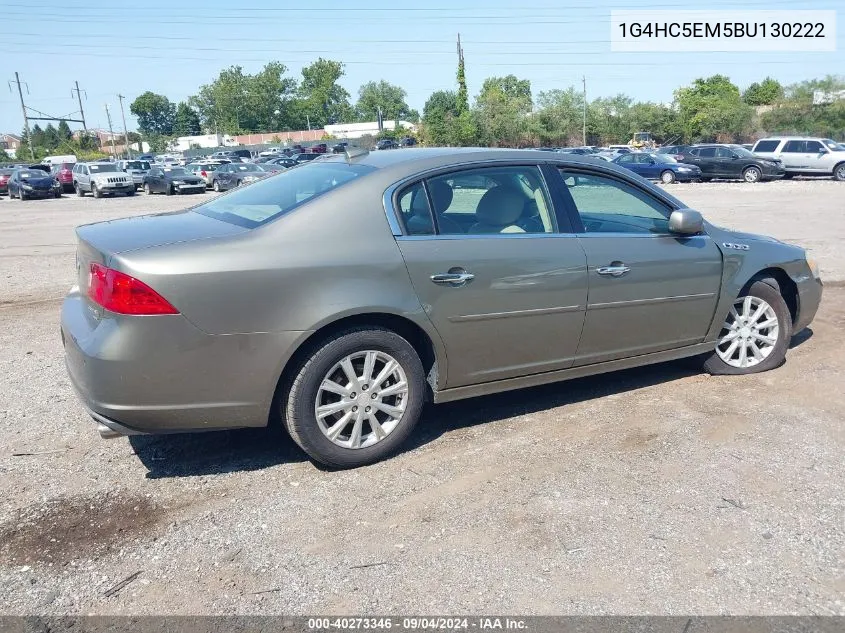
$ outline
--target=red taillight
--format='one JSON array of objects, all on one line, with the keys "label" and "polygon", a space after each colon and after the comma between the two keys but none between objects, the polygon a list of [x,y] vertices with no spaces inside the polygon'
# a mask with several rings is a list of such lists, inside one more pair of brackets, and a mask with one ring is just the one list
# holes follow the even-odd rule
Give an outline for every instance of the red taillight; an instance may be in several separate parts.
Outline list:
[{"label": "red taillight", "polygon": [[202,177],[207,177],[207,172],[205,170],[201,170],[201,172],[200,172]]},{"label": "red taillight", "polygon": [[179,314],[177,310],[159,294],[142,282],[130,276],[97,263],[91,263],[90,270],[88,296],[96,303],[108,310],[116,313],[130,315],[152,315]]}]

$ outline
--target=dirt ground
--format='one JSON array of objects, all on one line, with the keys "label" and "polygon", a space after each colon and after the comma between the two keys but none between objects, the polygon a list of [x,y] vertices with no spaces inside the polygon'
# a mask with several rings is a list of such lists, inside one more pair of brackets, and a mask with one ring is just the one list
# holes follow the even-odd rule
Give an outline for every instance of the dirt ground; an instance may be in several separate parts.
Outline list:
[{"label": "dirt ground", "polygon": [[845,185],[828,181],[794,181],[752,185],[720,183],[672,186],[670,190],[718,224],[768,234],[808,247],[819,261],[827,284],[820,312],[811,327],[795,337],[784,367],[750,377],[709,377],[688,360],[428,408],[406,451],[389,461],[352,471],[334,472],[317,468],[282,432],[264,429],[206,434],[102,440],[76,400],[66,377],[58,331],[59,300],[73,282],[74,225],[126,215],[180,208],[200,200],[172,197],[0,202],[0,614],[371,614],[375,613],[654,614],[845,614],[845,286]]}]

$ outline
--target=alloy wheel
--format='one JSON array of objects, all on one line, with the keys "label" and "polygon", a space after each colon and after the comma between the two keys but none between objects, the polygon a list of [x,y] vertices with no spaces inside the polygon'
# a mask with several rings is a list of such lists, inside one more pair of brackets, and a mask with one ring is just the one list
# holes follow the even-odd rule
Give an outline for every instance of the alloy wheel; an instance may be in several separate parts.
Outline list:
[{"label": "alloy wheel", "polygon": [[744,174],[744,180],[747,182],[752,183],[756,182],[760,180],[761,174],[758,168],[752,167],[746,170]]},{"label": "alloy wheel", "polygon": [[779,324],[776,312],[765,300],[753,296],[746,296],[738,299],[734,304],[722,328],[716,350],[719,357],[730,366],[738,368],[745,368],[754,366],[766,359],[773,351],[778,340]]},{"label": "alloy wheel", "polygon": [[332,367],[323,378],[317,392],[314,411],[320,430],[333,443],[344,448],[359,449],[374,445],[387,437],[399,425],[408,404],[408,381],[405,371],[397,360],[385,352],[373,350],[364,350],[346,356]]},{"label": "alloy wheel", "polygon": [[845,164],[843,164],[838,167],[835,174],[835,178],[840,181],[845,181]]}]

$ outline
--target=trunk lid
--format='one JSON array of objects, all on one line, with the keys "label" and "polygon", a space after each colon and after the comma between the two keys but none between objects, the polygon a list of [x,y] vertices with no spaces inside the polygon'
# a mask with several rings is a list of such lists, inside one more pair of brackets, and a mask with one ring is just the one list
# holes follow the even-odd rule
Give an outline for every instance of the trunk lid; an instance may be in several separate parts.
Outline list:
[{"label": "trunk lid", "polygon": [[76,230],[78,240],[77,253],[77,275],[80,289],[84,292],[87,287],[91,262],[101,263],[108,266],[112,256],[121,253],[176,243],[233,236],[248,232],[249,229],[215,219],[190,211],[179,211],[159,214],[139,216],[80,226]]}]

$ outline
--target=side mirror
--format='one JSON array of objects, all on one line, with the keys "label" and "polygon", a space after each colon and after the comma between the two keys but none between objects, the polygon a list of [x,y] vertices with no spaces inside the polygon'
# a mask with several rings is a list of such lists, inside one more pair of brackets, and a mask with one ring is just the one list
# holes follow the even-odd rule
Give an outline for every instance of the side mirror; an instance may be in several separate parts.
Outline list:
[{"label": "side mirror", "polygon": [[691,209],[680,209],[672,212],[669,219],[669,231],[673,233],[684,235],[695,235],[703,232],[703,217],[699,212]]},{"label": "side mirror", "polygon": [[657,164],[655,160],[650,158],[648,162],[651,165]]},{"label": "side mirror", "polygon": [[819,154],[823,154],[827,153],[827,150],[825,148],[821,147],[818,151]]}]

